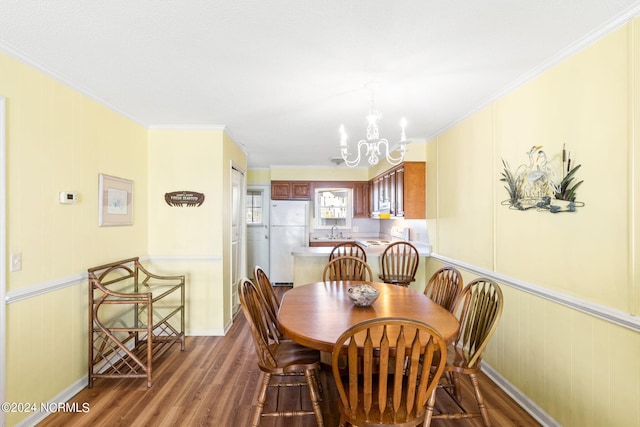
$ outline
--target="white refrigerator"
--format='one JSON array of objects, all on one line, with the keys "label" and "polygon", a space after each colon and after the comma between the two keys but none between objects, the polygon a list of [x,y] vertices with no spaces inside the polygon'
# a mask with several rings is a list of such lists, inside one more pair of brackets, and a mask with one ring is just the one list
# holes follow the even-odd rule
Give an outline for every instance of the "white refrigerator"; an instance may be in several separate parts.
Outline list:
[{"label": "white refrigerator", "polygon": [[269,278],[273,285],[293,285],[294,267],[294,257],[290,254],[295,247],[308,246],[310,213],[309,214],[310,201],[282,201],[272,200],[270,210],[270,267]]}]

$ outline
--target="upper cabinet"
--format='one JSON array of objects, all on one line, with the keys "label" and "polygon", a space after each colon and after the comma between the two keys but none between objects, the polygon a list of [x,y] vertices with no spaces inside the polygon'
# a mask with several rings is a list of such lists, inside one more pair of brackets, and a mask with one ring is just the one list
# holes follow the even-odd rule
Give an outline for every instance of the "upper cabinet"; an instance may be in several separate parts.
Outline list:
[{"label": "upper cabinet", "polygon": [[[426,219],[426,162],[405,162],[382,173],[369,181],[301,181],[289,180],[271,181],[271,199],[276,200],[314,200],[315,190],[333,190],[337,188],[350,189],[350,201],[347,208],[348,217],[357,218],[378,218],[382,216],[410,219]],[[319,198],[315,197],[317,204]]]},{"label": "upper cabinet", "polygon": [[369,218],[371,213],[370,194],[370,183],[365,181],[366,182],[353,182],[353,218]]},{"label": "upper cabinet", "polygon": [[312,200],[312,189],[311,182],[307,181],[271,181],[271,199],[276,200]]},{"label": "upper cabinet", "polygon": [[405,162],[375,177],[370,183],[370,204],[372,216],[376,217],[387,214],[392,217],[403,217],[407,219],[426,219],[426,162]]}]

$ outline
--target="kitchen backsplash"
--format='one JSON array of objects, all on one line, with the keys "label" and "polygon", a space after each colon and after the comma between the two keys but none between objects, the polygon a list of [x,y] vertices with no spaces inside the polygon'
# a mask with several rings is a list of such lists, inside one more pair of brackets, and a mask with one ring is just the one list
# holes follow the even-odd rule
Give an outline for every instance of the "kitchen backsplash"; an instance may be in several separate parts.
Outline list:
[{"label": "kitchen backsplash", "polygon": [[[349,230],[338,230],[343,236],[356,238],[365,237],[392,239],[391,227],[407,228],[411,229],[409,240],[429,243],[429,237],[425,220],[413,220],[395,219],[385,220],[361,218],[354,218],[352,221],[352,228]],[[311,237],[325,237],[331,232],[328,230],[311,230]]]}]

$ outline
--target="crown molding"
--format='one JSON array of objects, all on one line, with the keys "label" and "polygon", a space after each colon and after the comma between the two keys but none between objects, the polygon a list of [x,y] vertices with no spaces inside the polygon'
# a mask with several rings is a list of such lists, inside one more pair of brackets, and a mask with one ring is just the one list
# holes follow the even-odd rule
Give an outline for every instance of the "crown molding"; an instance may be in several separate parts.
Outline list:
[{"label": "crown molding", "polygon": [[220,131],[225,131],[228,135],[227,127],[224,125],[216,125],[194,124],[157,124],[153,125],[149,125],[147,129],[160,130],[201,130]]},{"label": "crown molding", "polygon": [[21,51],[9,45],[0,39],[0,52],[4,53],[18,61],[23,63],[35,69],[65,85],[85,96],[141,126],[148,127],[145,123],[135,116],[115,106],[84,87],[79,85],[54,69],[46,66],[34,60]]},{"label": "crown molding", "polygon": [[449,124],[444,126],[426,138],[427,142],[431,140],[487,107],[494,102],[528,82],[539,76],[597,41],[613,32],[629,22],[634,18],[640,15],[640,3],[633,6],[595,29],[569,45],[535,67],[519,77],[477,105],[468,112]]}]

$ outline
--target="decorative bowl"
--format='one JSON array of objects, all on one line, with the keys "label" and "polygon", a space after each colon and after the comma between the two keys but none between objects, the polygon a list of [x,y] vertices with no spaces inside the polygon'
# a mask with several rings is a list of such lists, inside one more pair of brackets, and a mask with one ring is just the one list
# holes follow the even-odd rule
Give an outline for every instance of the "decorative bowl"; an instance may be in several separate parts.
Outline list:
[{"label": "decorative bowl", "polygon": [[365,284],[351,287],[347,289],[347,294],[353,303],[357,306],[365,307],[372,305],[379,295],[380,292],[377,289],[370,285]]}]

